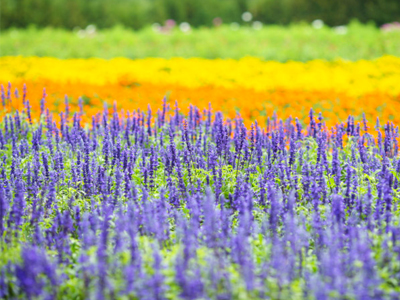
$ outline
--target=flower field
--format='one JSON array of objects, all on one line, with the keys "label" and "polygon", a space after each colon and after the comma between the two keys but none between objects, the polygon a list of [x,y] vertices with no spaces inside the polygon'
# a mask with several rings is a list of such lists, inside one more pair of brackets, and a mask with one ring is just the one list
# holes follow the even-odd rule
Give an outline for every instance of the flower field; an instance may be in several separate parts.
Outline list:
[{"label": "flower field", "polygon": [[[306,63],[294,62],[280,63],[271,61],[267,62],[249,57],[238,60],[210,60],[197,58],[185,59],[181,58],[167,59],[150,58],[139,60],[119,58],[109,60],[95,59],[72,59],[8,57],[0,58],[0,82],[4,87],[4,94],[9,81],[21,91],[25,82],[29,91],[28,99],[34,110],[33,115],[37,119],[44,86],[48,95],[46,101],[50,110],[57,113],[64,109],[64,96],[68,95],[72,109],[78,110],[79,96],[86,105],[85,113],[82,117],[83,122],[91,122],[91,117],[100,111],[105,101],[111,106],[116,99],[118,110],[132,111],[138,109],[146,110],[149,104],[155,111],[161,108],[161,99],[166,95],[172,107],[178,101],[183,113],[188,114],[190,104],[196,105],[202,110],[208,108],[210,101],[215,110],[223,112],[227,117],[234,118],[238,111],[247,126],[256,120],[264,126],[268,118],[276,111],[281,118],[296,117],[303,122],[308,118],[308,112],[310,108],[323,112],[326,123],[329,128],[337,122],[346,121],[349,114],[360,120],[364,112],[369,120],[378,117],[400,124],[398,113],[400,97],[400,58],[387,56],[376,60],[351,62],[338,60],[331,62],[315,60]],[[22,101],[16,103],[21,111]]]},{"label": "flower field", "polygon": [[0,154],[0,299],[347,299],[398,299],[400,295],[400,160],[398,155],[400,83],[400,57],[385,56],[376,60],[287,62],[281,63],[248,57],[237,60],[182,59],[66,59],[27,57],[0,57],[1,105]]}]

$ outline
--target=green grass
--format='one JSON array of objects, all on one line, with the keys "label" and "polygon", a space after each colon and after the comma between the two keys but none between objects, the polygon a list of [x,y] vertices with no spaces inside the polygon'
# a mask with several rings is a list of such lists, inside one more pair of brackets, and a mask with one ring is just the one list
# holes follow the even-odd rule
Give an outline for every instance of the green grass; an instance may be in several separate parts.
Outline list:
[{"label": "green grass", "polygon": [[61,58],[78,58],[99,57],[103,58],[122,57],[134,58],[155,57],[177,57],[232,58],[236,59],[246,56],[255,56],[267,60],[286,61],[290,60],[305,61],[319,58],[329,60],[340,58],[351,60],[368,59],[373,59],[386,54],[400,56],[400,31],[384,32],[372,25],[363,25],[357,22],[353,22],[347,26],[347,33],[339,34],[335,28],[325,27],[321,29],[316,29],[307,24],[299,24],[286,27],[282,26],[264,26],[261,30],[256,30],[250,27],[243,27],[234,31],[228,24],[217,28],[203,28],[195,29],[188,33],[184,33],[177,29],[168,34],[161,34],[149,28],[136,31],[119,27],[98,31],[92,36],[80,37],[77,30],[71,31],[50,28],[40,29],[33,27],[26,29],[8,29],[0,32],[0,56],[14,55],[33,56],[51,56]]}]

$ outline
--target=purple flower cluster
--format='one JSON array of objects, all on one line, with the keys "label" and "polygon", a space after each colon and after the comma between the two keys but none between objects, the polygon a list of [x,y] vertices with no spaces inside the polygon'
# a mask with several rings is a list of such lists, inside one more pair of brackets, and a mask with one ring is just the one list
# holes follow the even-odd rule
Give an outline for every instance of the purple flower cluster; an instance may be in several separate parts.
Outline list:
[{"label": "purple flower cluster", "polygon": [[67,97],[59,125],[45,106],[45,91],[41,102],[42,122],[31,122],[27,111],[6,115],[0,127],[0,298],[11,299],[343,299],[398,299],[400,295],[400,222],[399,200],[400,160],[398,156],[398,128],[390,123],[376,126],[376,137],[370,132],[365,119],[359,123],[352,117],[330,129],[325,127],[321,113],[317,118],[311,110],[309,126],[303,126],[297,119],[279,120],[275,113],[263,129],[257,122],[247,129],[241,119],[227,120],[222,114],[191,107],[188,116],[180,115],[178,105],[172,112],[164,99],[163,109],[154,115],[149,107],[147,113],[139,110],[123,114],[107,109],[93,117],[92,128],[80,123],[84,108],[71,112]]}]

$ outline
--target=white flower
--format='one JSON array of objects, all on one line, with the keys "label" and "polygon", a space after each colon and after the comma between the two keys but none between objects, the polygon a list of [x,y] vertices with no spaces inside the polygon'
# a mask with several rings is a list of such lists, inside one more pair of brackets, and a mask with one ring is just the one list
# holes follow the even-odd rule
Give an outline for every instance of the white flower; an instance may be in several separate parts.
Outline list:
[{"label": "white flower", "polygon": [[158,23],[153,23],[152,26],[153,31],[156,32],[160,32],[161,30],[161,25]]},{"label": "white flower", "polygon": [[92,25],[88,25],[85,30],[87,34],[92,35],[96,33],[96,26],[91,24]]},{"label": "white flower", "polygon": [[322,20],[318,19],[316,21],[315,19],[312,23],[312,26],[316,29],[320,29],[324,26],[324,22]]},{"label": "white flower", "polygon": [[258,21],[254,21],[252,25],[253,29],[258,30],[260,30],[263,26],[262,22]]},{"label": "white flower", "polygon": [[253,17],[251,13],[249,12],[244,12],[242,15],[242,20],[246,22],[250,22],[251,21]]},{"label": "white flower", "polygon": [[191,28],[190,24],[186,22],[182,22],[179,26],[180,30],[185,33],[189,32],[191,29]]},{"label": "white flower", "polygon": [[333,28],[336,34],[343,35],[347,34],[348,30],[346,26],[338,26]]}]

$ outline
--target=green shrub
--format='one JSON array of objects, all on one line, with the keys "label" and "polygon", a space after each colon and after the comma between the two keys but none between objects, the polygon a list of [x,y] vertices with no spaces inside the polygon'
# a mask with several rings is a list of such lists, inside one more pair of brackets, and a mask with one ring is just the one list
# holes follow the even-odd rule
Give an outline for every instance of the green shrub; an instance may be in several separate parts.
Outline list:
[{"label": "green shrub", "polygon": [[32,23],[40,27],[52,26],[72,29],[77,26],[84,27],[90,24],[94,24],[101,28],[107,28],[119,24],[131,28],[137,29],[156,22],[162,23],[167,19],[173,19],[179,22],[188,22],[194,26],[211,25],[214,18],[219,16],[225,23],[236,22],[241,22],[241,14],[245,11],[250,11],[254,16],[256,20],[269,24],[288,24],[293,22],[304,21],[309,22],[316,19],[323,19],[326,24],[334,26],[346,24],[353,19],[357,19],[362,22],[373,21],[379,25],[389,22],[400,20],[400,2],[396,0],[349,0],[343,1],[321,0],[186,0],[120,0],[116,1],[106,0],[1,0],[0,25],[3,29],[11,27],[25,27]]},{"label": "green shrub", "polygon": [[167,34],[157,33],[149,27],[136,31],[119,26],[108,29],[99,30],[92,35],[87,34],[83,31],[73,31],[51,28],[39,29],[31,26],[27,29],[10,29],[0,32],[0,55],[47,56],[62,58],[81,58],[94,57],[109,58],[121,56],[131,58],[160,57],[168,58],[175,57],[233,58],[237,59],[248,55],[258,57],[267,60],[285,61],[289,60],[304,61],[315,59],[323,59],[332,60],[336,58],[340,58],[352,60],[376,58],[386,54],[400,56],[400,31],[383,32],[372,25],[364,25],[357,22],[351,22],[346,28],[347,32],[340,35],[336,28],[324,27],[318,30],[307,24],[300,24],[287,26],[269,25],[257,30],[247,26],[243,26],[234,31],[230,26],[224,25],[218,28],[195,28],[189,33],[184,33],[176,29]]}]

